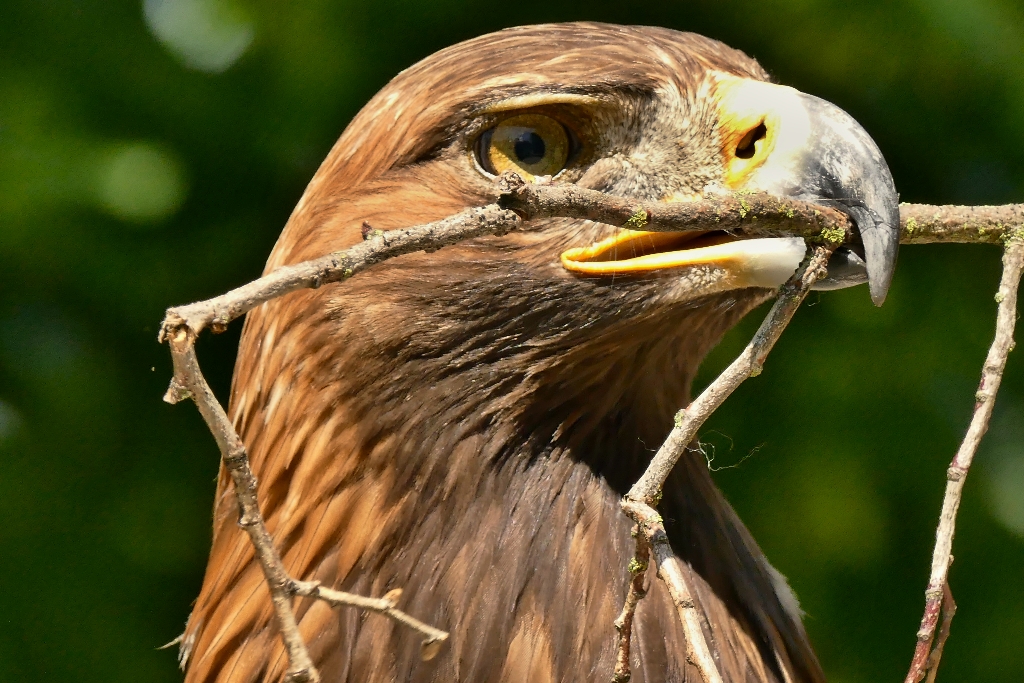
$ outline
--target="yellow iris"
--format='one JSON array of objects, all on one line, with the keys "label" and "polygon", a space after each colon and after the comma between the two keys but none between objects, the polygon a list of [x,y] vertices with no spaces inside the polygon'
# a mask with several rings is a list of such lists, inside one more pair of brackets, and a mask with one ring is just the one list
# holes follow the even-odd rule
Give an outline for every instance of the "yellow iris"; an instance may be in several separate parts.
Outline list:
[{"label": "yellow iris", "polygon": [[521,114],[505,119],[489,132],[489,141],[485,137],[483,155],[495,174],[500,174],[507,170],[512,170],[522,175],[529,181],[538,176],[554,175],[563,169],[569,154],[569,138],[564,126],[553,118],[537,114]]}]

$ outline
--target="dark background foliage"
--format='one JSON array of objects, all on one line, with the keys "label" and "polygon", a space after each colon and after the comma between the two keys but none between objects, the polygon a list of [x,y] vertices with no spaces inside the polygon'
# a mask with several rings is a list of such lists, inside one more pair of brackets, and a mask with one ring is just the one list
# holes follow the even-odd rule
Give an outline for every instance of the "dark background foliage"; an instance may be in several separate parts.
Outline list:
[{"label": "dark background foliage", "polygon": [[[154,339],[165,306],[207,297],[255,277],[303,187],[347,121],[395,73],[440,47],[514,24],[581,19],[659,25],[704,33],[753,54],[781,81],[830,99],[855,114],[883,148],[905,200],[938,203],[998,203],[1024,200],[1024,10],[1013,0],[795,0],[662,2],[526,0],[514,3],[426,0],[272,2],[268,0],[4,0],[0,14],[0,679],[14,681],[179,681],[173,653],[154,649],[179,634],[200,583],[208,542],[217,451],[193,407],[159,401],[170,375],[168,353]],[[905,247],[888,303],[876,311],[862,289],[812,296],[759,378],[744,385],[702,434],[716,468],[718,482],[802,599],[811,635],[833,682],[901,681],[914,643],[946,468],[968,420],[981,361],[992,334],[999,252],[990,246]],[[993,428],[966,489],[951,580],[960,607],[939,680],[1015,683],[1024,679],[1024,385],[1019,358],[1012,357]],[[228,333],[201,341],[199,352],[219,394],[226,394],[239,324]],[[751,317],[711,356],[703,382],[741,347],[757,322]]]}]

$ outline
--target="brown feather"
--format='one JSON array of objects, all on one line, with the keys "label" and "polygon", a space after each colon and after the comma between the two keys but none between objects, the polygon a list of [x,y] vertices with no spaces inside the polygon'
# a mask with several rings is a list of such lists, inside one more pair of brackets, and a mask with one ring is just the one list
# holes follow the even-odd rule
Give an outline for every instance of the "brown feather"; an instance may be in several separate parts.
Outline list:
[{"label": "brown feather", "polygon": [[[614,620],[625,596],[633,539],[617,502],[666,434],[702,357],[737,320],[769,295],[761,290],[709,293],[699,279],[658,276],[642,282],[575,279],[556,265],[560,249],[608,234],[609,227],[576,221],[549,221],[523,232],[396,259],[340,285],[290,295],[254,309],[246,320],[232,387],[231,411],[260,481],[260,502],[286,566],[295,577],[373,596],[401,586],[403,610],[453,633],[437,660],[420,662],[417,635],[384,618],[299,599],[295,604],[301,631],[326,681],[592,681],[610,677],[614,660]],[[662,29],[568,24],[507,30],[449,48],[401,73],[352,121],[312,180],[268,262],[267,270],[356,244],[364,221],[382,230],[434,220],[491,200],[492,186],[471,164],[466,142],[489,105],[512,96],[565,92],[592,94],[595,105],[579,114],[580,127],[593,134],[584,154],[589,163],[566,176],[582,185],[645,198],[698,189],[714,178],[715,133],[703,81],[711,69],[764,79],[757,62],[712,40]],[[803,630],[757,546],[712,482],[702,457],[693,453],[672,474],[662,505],[672,543],[686,563],[711,646],[729,683],[824,680]],[[272,618],[269,596],[246,536],[238,528],[229,479],[222,470],[218,486],[213,545],[204,584],[184,636],[187,682],[280,680],[287,664]],[[637,611],[633,665],[637,682],[699,680],[666,590],[656,581]],[[666,144],[680,157],[668,165],[615,164],[643,144]]]}]

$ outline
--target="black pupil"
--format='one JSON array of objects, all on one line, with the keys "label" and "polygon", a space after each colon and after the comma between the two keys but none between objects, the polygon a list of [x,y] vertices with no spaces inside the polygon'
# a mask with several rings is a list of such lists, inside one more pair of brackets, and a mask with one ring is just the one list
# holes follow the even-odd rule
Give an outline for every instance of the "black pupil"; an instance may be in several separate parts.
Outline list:
[{"label": "black pupil", "polygon": [[527,131],[522,133],[515,139],[514,146],[514,151],[516,156],[519,161],[525,164],[535,164],[539,162],[544,158],[546,147],[542,138],[535,131]]}]

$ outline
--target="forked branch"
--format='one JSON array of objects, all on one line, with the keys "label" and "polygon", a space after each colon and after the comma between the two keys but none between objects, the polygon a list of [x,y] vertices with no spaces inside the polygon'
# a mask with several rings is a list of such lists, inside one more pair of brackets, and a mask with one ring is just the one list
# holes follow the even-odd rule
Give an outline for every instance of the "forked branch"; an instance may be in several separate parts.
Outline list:
[{"label": "forked branch", "polygon": [[[292,606],[295,595],[323,600],[334,606],[349,606],[373,611],[400,622],[424,635],[422,655],[427,660],[436,655],[448,634],[396,609],[400,590],[375,599],[354,595],[290,577],[285,569],[258,507],[255,479],[241,439],[203,377],[194,350],[195,339],[206,327],[218,332],[256,306],[293,291],[338,282],[387,259],[417,251],[433,251],[466,239],[509,232],[531,219],[549,217],[586,219],[626,228],[659,231],[720,230],[739,237],[804,236],[813,253],[780,291],[777,301],[747,348],[700,397],[676,416],[676,425],[648,468],[623,501],[623,509],[637,522],[638,543],[627,601],[619,620],[619,655],[615,675],[618,681],[628,680],[631,624],[636,605],[643,596],[644,569],[649,556],[670,593],[686,632],[693,660],[707,683],[722,681],[703,635],[681,563],[673,553],[655,504],[668,474],[705,420],[743,380],[760,372],[761,364],[815,281],[821,277],[833,248],[856,239],[850,220],[841,212],[812,204],[760,194],[736,194],[687,203],[638,202],[570,185],[527,183],[512,172],[500,177],[498,202],[428,224],[385,232],[369,230],[362,244],[303,263],[283,267],[219,297],[167,310],[159,338],[170,345],[175,374],[164,400],[172,403],[192,398],[216,440],[233,485],[240,512],[239,524],[246,530],[270,590],[276,621],[288,654],[287,681],[319,681],[319,676],[300,634]],[[1024,222],[1024,204],[999,207],[943,207],[905,204],[901,209],[902,243],[952,242],[999,243],[1012,234],[1011,247],[1016,270],[1014,284],[1020,275],[1020,227]],[[985,424],[969,432],[973,445],[953,462],[964,474],[991,413],[991,405],[1009,346],[1007,341],[992,362],[986,362],[979,402],[974,418]],[[1002,338],[1011,339],[1016,288],[1001,286],[1000,325]],[[950,542],[963,474],[946,488],[956,488],[955,501],[942,511]],[[936,666],[952,612],[947,606],[947,620],[931,657]],[[942,601],[946,569],[936,575],[933,563],[933,583],[941,589],[936,599]],[[922,632],[929,623],[933,635],[939,612],[937,602],[933,620],[926,609]],[[927,660],[932,635],[924,649]]]},{"label": "forked branch", "polygon": [[826,274],[828,260],[835,244],[816,247],[798,270],[782,287],[773,306],[752,339],[738,357],[688,406],[676,414],[674,427],[655,455],[645,472],[629,491],[622,502],[622,508],[637,524],[643,537],[638,537],[638,555],[642,542],[652,548],[658,575],[664,581],[682,622],[692,661],[698,667],[705,683],[723,683],[703,634],[693,596],[685,579],[681,562],[671,549],[661,516],[654,510],[661,496],[661,489],[674,466],[685,452],[706,420],[743,381],[759,374],[766,358],[815,282]]},{"label": "forked branch", "polygon": [[641,533],[638,525],[632,530],[637,540],[635,554],[628,567],[631,577],[624,606],[619,616],[614,623],[618,636],[616,661],[613,672],[612,683],[627,683],[631,678],[630,658],[632,629],[635,612],[639,602],[647,594],[644,585],[650,558],[650,547],[646,540],[646,534]]},{"label": "forked branch", "polygon": [[173,404],[188,398],[194,401],[218,444],[223,462],[231,477],[239,510],[239,524],[248,534],[269,588],[276,618],[288,655],[287,681],[298,683],[316,683],[320,678],[299,632],[292,605],[292,596],[301,595],[323,600],[334,607],[351,606],[376,612],[417,630],[424,636],[421,655],[426,660],[435,657],[448,633],[423,623],[395,608],[402,591],[394,590],[378,600],[322,587],[316,582],[297,581],[288,574],[266,526],[258,505],[256,479],[251,470],[246,450],[223,408],[215,397],[199,367],[194,348],[195,336],[183,326],[162,332],[171,349],[174,376],[163,400]]},{"label": "forked branch", "polygon": [[[758,193],[739,193],[691,202],[639,202],[571,185],[527,183],[515,173],[507,172],[499,178],[497,203],[470,209],[432,223],[390,231],[370,230],[361,244],[302,263],[282,267],[256,280],[211,299],[168,309],[162,328],[170,329],[184,326],[196,334],[210,326],[216,333],[258,305],[298,289],[313,288],[344,280],[382,261],[415,251],[434,251],[466,239],[488,235],[499,235],[521,228],[523,221],[546,217],[582,218],[617,226],[654,231],[698,231],[723,230],[740,237],[803,236],[812,243],[845,243],[855,239],[850,219],[842,212],[810,203]],[[1024,223],[1024,204],[984,207],[909,205],[901,206],[901,243],[1000,243],[1007,232]],[[970,223],[956,223],[961,218]]]},{"label": "forked branch", "polygon": [[656,453],[647,469],[626,495],[626,501],[654,505],[659,497],[661,489],[674,466],[696,436],[698,430],[710,416],[740,384],[748,378],[759,375],[765,360],[814,283],[827,273],[826,266],[835,245],[824,245],[814,249],[812,255],[782,287],[775,303],[750,342],[736,359],[692,402],[675,416],[675,426]]},{"label": "forked branch", "polygon": [[[1008,356],[1014,345],[1014,332],[1017,314],[1017,297],[1024,259],[1024,237],[1019,230],[1007,240],[1003,256],[1003,272],[995,299],[998,304],[995,336],[984,363],[972,418],[966,434],[947,471],[947,482],[937,531],[929,581],[925,592],[926,602],[913,659],[905,683],[918,683],[927,675],[934,677],[955,607],[948,584],[948,573],[952,560],[952,546],[956,518],[968,472],[983,436],[987,431]],[[941,612],[945,613],[943,632],[933,649],[933,641]]]}]

